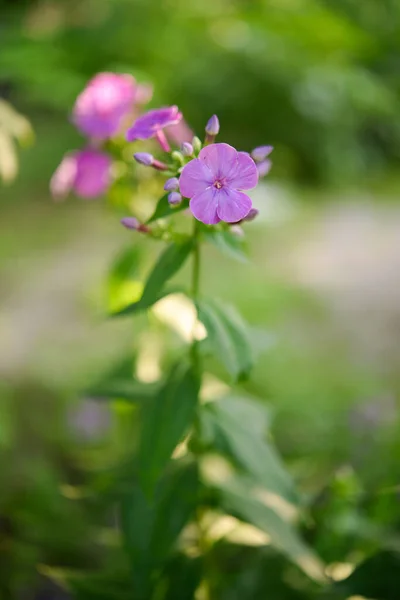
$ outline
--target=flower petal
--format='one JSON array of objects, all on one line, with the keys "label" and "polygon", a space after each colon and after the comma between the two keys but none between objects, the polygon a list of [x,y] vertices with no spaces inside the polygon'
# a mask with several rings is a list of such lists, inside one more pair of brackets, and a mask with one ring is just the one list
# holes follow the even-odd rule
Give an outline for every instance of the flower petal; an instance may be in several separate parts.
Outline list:
[{"label": "flower petal", "polygon": [[250,211],[252,207],[251,199],[245,194],[239,191],[237,191],[231,188],[226,187],[218,191],[217,198],[217,214],[220,220],[230,223],[235,223],[243,219]]},{"label": "flower petal", "polygon": [[211,144],[202,149],[199,155],[199,160],[203,162],[211,171],[215,179],[221,179],[229,177],[232,172],[235,168],[237,163],[237,151],[231,146],[225,143],[219,143],[215,144]]},{"label": "flower petal", "polygon": [[254,188],[258,182],[258,171],[253,159],[252,159],[248,153],[244,152],[237,152],[237,158],[236,169],[231,174],[228,180],[229,187],[236,189],[246,190]]},{"label": "flower petal", "polygon": [[197,194],[201,193],[213,183],[213,177],[211,172],[204,162],[203,162],[198,159],[192,159],[183,169],[179,181],[179,185],[181,193],[184,197],[191,198]]},{"label": "flower petal", "polygon": [[220,219],[217,213],[217,191],[215,187],[210,187],[200,193],[195,195],[190,202],[190,209],[196,219],[206,224],[217,224],[220,220]]}]

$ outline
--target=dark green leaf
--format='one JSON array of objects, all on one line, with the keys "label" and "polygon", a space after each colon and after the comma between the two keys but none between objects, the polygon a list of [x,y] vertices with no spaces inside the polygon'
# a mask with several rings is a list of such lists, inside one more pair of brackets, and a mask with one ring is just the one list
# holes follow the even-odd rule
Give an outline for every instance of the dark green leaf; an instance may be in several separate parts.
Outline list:
[{"label": "dark green leaf", "polygon": [[154,489],[155,484],[165,466],[168,462],[174,449],[189,429],[193,421],[197,404],[199,388],[199,381],[192,368],[180,363],[172,370],[168,379],[158,395],[142,405],[142,426],[138,457],[139,465],[139,477],[146,492],[151,495]]},{"label": "dark green leaf", "polygon": [[383,551],[370,557],[360,564],[348,578],[334,585],[333,589],[342,593],[346,596],[363,596],[377,600],[398,600],[400,596],[400,554],[392,551]]},{"label": "dark green leaf", "polygon": [[274,448],[265,439],[265,435],[268,418],[268,414],[264,406],[260,403],[247,398],[229,397],[207,405],[203,409],[203,413],[209,412],[207,426],[209,430],[211,418],[216,436],[214,442],[221,452],[226,453],[241,468],[254,479],[255,484],[279,495],[290,502],[297,502],[297,496],[291,479]]},{"label": "dark green leaf", "polygon": [[195,463],[183,460],[172,462],[163,476],[158,482],[152,498],[147,497],[138,486],[133,487],[129,492],[124,494],[121,509],[121,524],[126,547],[131,560],[135,586],[141,591],[143,596],[151,590],[154,582],[154,576],[165,562],[175,542],[183,528],[191,518],[196,508],[199,488],[198,468]]},{"label": "dark green leaf", "polygon": [[219,231],[217,230],[207,230],[206,234],[206,238],[218,248],[222,253],[243,263],[248,263],[248,257],[246,253],[246,247],[245,240],[236,235],[232,234],[230,230]]},{"label": "dark green leaf", "polygon": [[198,315],[200,320],[204,325],[207,331],[208,336],[206,342],[210,344],[214,354],[223,362],[228,371],[235,380],[240,380],[247,377],[253,365],[253,353],[246,328],[240,316],[235,309],[211,300],[205,301],[201,300],[198,304]]},{"label": "dark green leaf", "polygon": [[111,316],[123,316],[136,313],[146,309],[151,306],[163,297],[171,293],[171,290],[168,291],[164,289],[165,283],[176,274],[188,257],[192,249],[192,240],[181,243],[173,243],[162,253],[147,280],[142,296],[139,301],[131,304],[120,311],[116,312]]},{"label": "dark green leaf", "polygon": [[203,567],[201,557],[191,557],[181,554],[173,557],[167,564],[163,573],[163,577],[166,582],[165,594],[162,600],[194,600],[196,591],[200,584],[203,574]]},{"label": "dark green leaf", "polygon": [[156,208],[152,216],[148,219],[147,224],[149,224],[161,218],[167,218],[188,208],[190,202],[186,199],[183,199],[182,203],[178,206],[173,207],[169,204],[168,199],[168,194],[165,194],[158,202]]},{"label": "dark green leaf", "polygon": [[236,477],[228,482],[219,483],[216,488],[219,492],[224,510],[230,514],[242,520],[255,526],[268,534],[273,545],[299,566],[310,576],[316,579],[323,579],[322,567],[319,560],[300,537],[292,525],[286,521],[273,510],[252,494],[248,479]]}]

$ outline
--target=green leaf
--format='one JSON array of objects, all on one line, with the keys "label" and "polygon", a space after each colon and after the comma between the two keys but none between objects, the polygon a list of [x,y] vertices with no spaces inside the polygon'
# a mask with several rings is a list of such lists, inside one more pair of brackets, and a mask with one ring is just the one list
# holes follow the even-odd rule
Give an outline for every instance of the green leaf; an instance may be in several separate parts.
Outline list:
[{"label": "green leaf", "polygon": [[160,385],[158,383],[154,384],[146,384],[141,382],[134,378],[133,371],[134,357],[129,357],[114,367],[85,391],[85,395],[96,398],[103,399],[123,399],[138,402],[142,402],[147,400],[155,395],[159,389]]},{"label": "green leaf", "polygon": [[248,263],[248,257],[246,253],[247,248],[245,240],[236,235],[232,234],[230,230],[219,231],[217,230],[206,230],[206,238],[212,243],[224,254],[243,263]]},{"label": "green leaf", "polygon": [[172,462],[162,478],[158,481],[154,495],[151,499],[143,493],[139,486],[132,487],[129,492],[124,494],[121,506],[121,518],[122,530],[126,547],[131,560],[135,584],[145,598],[155,582],[154,576],[165,562],[183,528],[194,514],[197,505],[199,489],[198,466],[193,461],[182,460]]},{"label": "green leaf", "polygon": [[253,478],[255,484],[277,494],[289,502],[294,503],[299,501],[292,481],[274,448],[265,440],[265,436],[268,419],[268,414],[264,406],[247,398],[230,397],[204,406],[202,412],[209,412],[206,428],[210,429],[210,420],[214,430],[215,438],[212,445],[217,446],[220,452],[227,454],[237,465]]},{"label": "green leaf", "polygon": [[182,243],[173,243],[162,253],[150,274],[145,285],[142,296],[139,301],[131,304],[120,311],[116,312],[111,316],[124,316],[142,311],[150,307],[163,297],[171,293],[171,290],[168,291],[163,289],[166,282],[176,274],[190,254],[193,243],[191,239]]},{"label": "green leaf", "polygon": [[183,199],[181,204],[174,207],[169,204],[168,199],[168,194],[165,194],[158,202],[155,210],[152,215],[148,220],[146,224],[149,224],[161,218],[165,218],[169,217],[186,209],[189,207],[189,199]]},{"label": "green leaf", "polygon": [[206,328],[208,336],[205,342],[211,345],[214,355],[222,361],[228,371],[235,380],[241,380],[247,378],[253,365],[253,352],[245,325],[240,316],[234,308],[211,300],[205,301],[201,300],[197,305],[199,318]]},{"label": "green leaf", "polygon": [[400,554],[392,551],[383,551],[368,558],[356,568],[354,572],[346,579],[333,585],[333,590],[343,593],[346,597],[351,596],[363,596],[377,600],[398,600],[400,587]]},{"label": "green leaf", "polygon": [[147,494],[152,495],[157,480],[169,460],[174,449],[189,429],[194,419],[198,398],[200,382],[193,370],[182,363],[173,368],[168,379],[158,395],[142,405],[142,428],[138,452],[139,478]]},{"label": "green leaf", "polygon": [[292,525],[281,517],[274,511],[251,493],[251,486],[246,478],[235,477],[228,482],[219,483],[216,487],[219,493],[222,505],[225,511],[243,521],[251,524],[268,534],[273,545],[299,566],[311,577],[317,580],[323,579],[323,570],[320,561],[298,534]]}]

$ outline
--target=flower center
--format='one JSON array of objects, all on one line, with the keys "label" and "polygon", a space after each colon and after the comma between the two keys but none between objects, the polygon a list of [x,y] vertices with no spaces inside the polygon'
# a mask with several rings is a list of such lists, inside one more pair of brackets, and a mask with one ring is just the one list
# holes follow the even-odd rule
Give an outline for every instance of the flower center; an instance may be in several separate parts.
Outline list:
[{"label": "flower center", "polygon": [[221,189],[223,186],[224,185],[222,181],[217,180],[217,181],[213,182],[215,183],[213,184],[216,189]]}]

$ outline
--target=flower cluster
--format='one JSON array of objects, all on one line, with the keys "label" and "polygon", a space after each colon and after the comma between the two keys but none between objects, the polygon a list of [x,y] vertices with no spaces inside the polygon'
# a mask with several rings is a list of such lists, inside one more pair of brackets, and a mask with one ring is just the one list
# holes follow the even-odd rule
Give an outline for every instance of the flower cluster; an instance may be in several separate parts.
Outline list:
[{"label": "flower cluster", "polygon": [[[71,191],[84,198],[93,198],[106,192],[112,182],[112,159],[104,149],[106,142],[115,138],[120,138],[126,128],[125,138],[127,142],[136,142],[155,138],[165,155],[161,160],[148,152],[136,152],[133,156],[137,163],[164,172],[168,177],[163,189],[168,193],[168,201],[171,206],[180,205],[184,198],[188,199],[190,211],[196,219],[208,225],[215,225],[221,221],[232,224],[254,219],[258,211],[252,207],[252,202],[247,192],[256,186],[260,177],[266,176],[271,167],[270,155],[273,146],[259,146],[250,153],[237,150],[228,144],[215,142],[220,126],[216,115],[212,116],[206,125],[204,143],[191,132],[177,106],[164,107],[141,114],[139,107],[152,99],[152,88],[148,85],[138,85],[132,76],[110,73],[100,73],[93,78],[77,99],[73,110],[72,121],[81,132],[88,137],[88,145],[84,150],[71,152],[66,155],[51,179],[51,190],[55,198],[62,198]],[[128,217],[121,221],[127,228],[143,230],[136,219]],[[179,145],[180,149],[171,151],[171,143]]]}]

